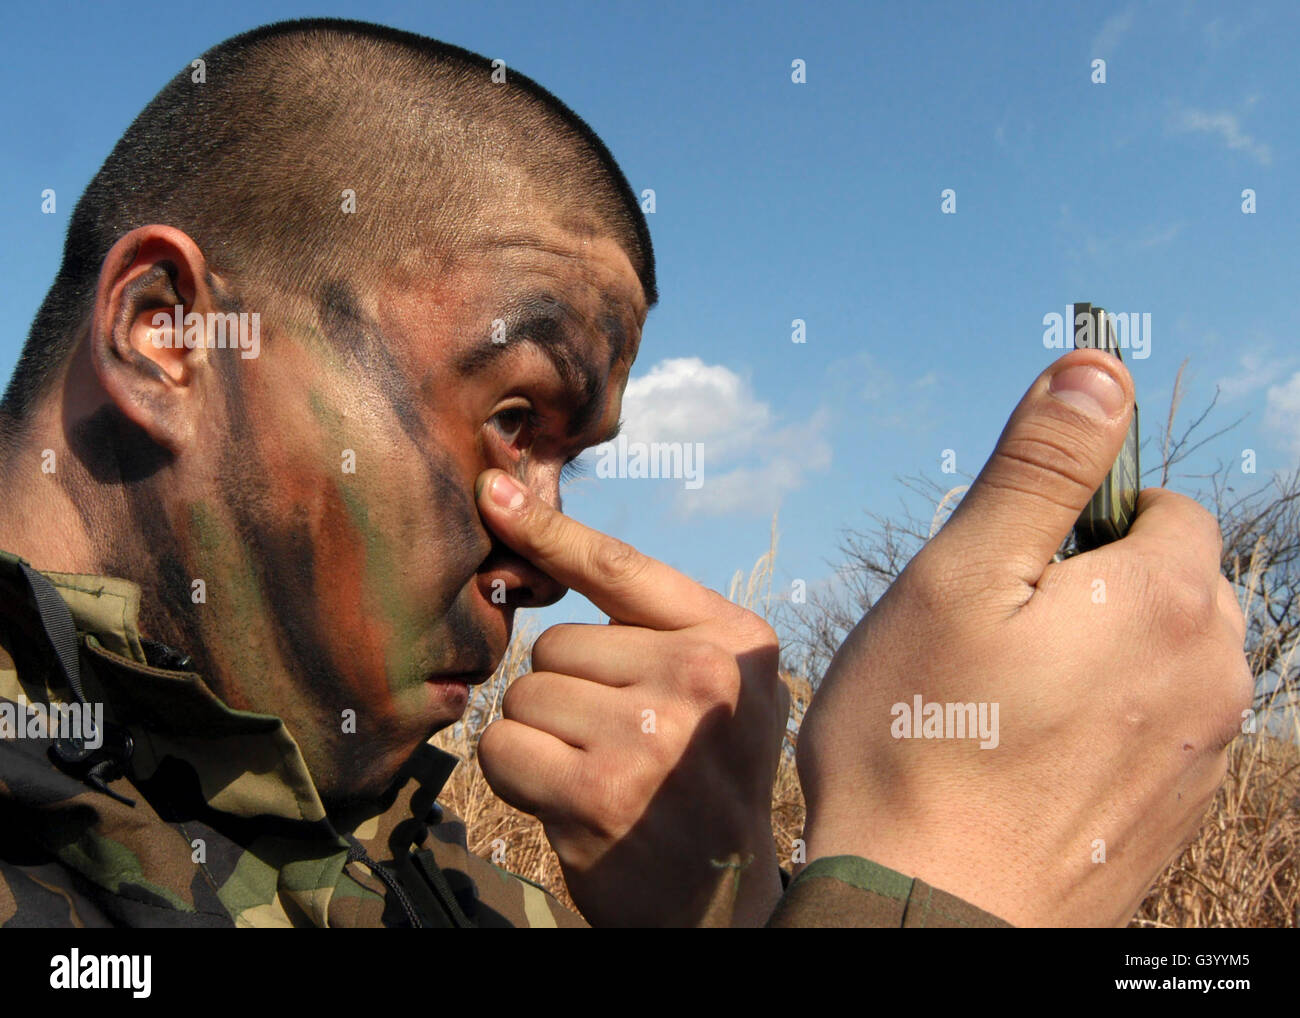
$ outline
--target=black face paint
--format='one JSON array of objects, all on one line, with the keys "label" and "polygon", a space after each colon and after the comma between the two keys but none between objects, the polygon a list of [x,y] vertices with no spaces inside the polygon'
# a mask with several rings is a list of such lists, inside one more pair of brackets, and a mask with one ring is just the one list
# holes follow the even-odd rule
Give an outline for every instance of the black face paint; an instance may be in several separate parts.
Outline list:
[{"label": "black face paint", "polygon": [[325,283],[318,307],[324,334],[339,350],[352,359],[383,396],[405,433],[418,445],[427,438],[424,422],[419,412],[418,401],[409,379],[397,362],[375,323],[367,319],[361,312],[353,290],[347,283],[338,280]]},{"label": "black face paint", "polygon": [[[191,605],[190,584],[180,540],[172,528],[156,484],[149,483],[174,458],[110,403],[70,428],[69,449],[96,483],[118,490],[130,522],[105,543],[98,568],[107,574],[128,579],[140,585],[142,594],[139,624],[143,633],[189,653],[200,667],[211,669],[202,634]],[[104,528],[88,509],[91,500],[75,497],[71,499],[88,534],[99,535]],[[59,476],[66,490],[72,492],[77,480],[66,473]]]},{"label": "black face paint", "polygon": [[133,484],[146,480],[173,462],[173,457],[170,452],[152,440],[146,432],[123,415],[116,405],[106,404],[89,417],[77,422],[72,428],[69,437],[70,448],[94,479],[103,484]]},{"label": "black face paint", "polygon": [[398,363],[377,325],[360,311],[354,292],[346,282],[336,280],[324,284],[318,306],[324,334],[334,346],[353,360],[386,402],[402,429],[423,459],[436,503],[448,512],[443,525],[453,528],[446,536],[453,546],[472,548],[480,542],[477,509],[464,485],[457,478],[446,456],[437,450],[419,411],[420,401],[409,377]]},{"label": "black face paint", "polygon": [[614,367],[619,361],[628,345],[628,333],[622,317],[613,311],[609,301],[604,301],[602,305],[601,314],[599,325],[609,344],[609,355],[607,367],[607,372],[612,373]]}]

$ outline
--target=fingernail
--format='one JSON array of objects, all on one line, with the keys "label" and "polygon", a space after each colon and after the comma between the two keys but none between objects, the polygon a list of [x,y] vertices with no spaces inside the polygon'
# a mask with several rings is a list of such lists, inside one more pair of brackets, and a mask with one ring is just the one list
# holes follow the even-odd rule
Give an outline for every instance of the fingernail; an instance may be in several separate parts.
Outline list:
[{"label": "fingernail", "polygon": [[511,510],[517,509],[525,500],[525,495],[523,489],[504,473],[498,473],[492,481],[489,490],[489,496],[494,503],[504,508]]},{"label": "fingernail", "polygon": [[1077,408],[1094,419],[1105,420],[1112,418],[1123,410],[1125,403],[1124,390],[1117,380],[1104,370],[1091,365],[1074,365],[1057,372],[1050,380],[1049,392],[1057,398]]}]

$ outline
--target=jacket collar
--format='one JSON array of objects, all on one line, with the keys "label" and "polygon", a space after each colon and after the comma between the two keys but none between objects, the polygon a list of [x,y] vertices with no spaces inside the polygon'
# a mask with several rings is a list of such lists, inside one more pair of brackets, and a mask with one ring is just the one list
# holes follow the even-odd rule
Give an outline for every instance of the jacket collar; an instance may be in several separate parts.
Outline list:
[{"label": "jacket collar", "polygon": [[[107,717],[132,731],[135,743],[131,770],[136,781],[149,781],[170,758],[187,765],[196,774],[204,800],[214,810],[240,817],[274,817],[312,824],[325,824],[326,812],[297,744],[280,717],[232,709],[213,693],[198,673],[153,667],[147,661],[138,629],[140,587],[129,580],[96,575],[44,572],[70,609],[84,652],[93,661],[93,672],[85,681],[87,698],[104,702]],[[420,784],[420,798],[432,805],[459,759],[427,743],[413,757],[389,795],[370,810],[349,818],[349,824],[365,824],[391,806],[397,787],[413,778]],[[13,574],[20,558],[0,550],[0,578]],[[39,608],[28,597],[24,606],[38,614]],[[0,689],[0,697],[15,691]]]}]

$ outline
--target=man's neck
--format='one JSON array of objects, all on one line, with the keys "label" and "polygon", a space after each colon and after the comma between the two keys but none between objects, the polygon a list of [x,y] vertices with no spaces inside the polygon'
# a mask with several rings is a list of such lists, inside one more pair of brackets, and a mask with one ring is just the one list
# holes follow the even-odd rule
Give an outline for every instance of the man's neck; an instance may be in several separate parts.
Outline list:
[{"label": "man's neck", "polygon": [[81,490],[77,475],[86,475],[58,434],[51,435],[49,424],[35,420],[10,446],[0,468],[0,547],[22,557],[40,570],[76,573],[100,573],[104,566],[87,524],[99,515],[93,494]]}]

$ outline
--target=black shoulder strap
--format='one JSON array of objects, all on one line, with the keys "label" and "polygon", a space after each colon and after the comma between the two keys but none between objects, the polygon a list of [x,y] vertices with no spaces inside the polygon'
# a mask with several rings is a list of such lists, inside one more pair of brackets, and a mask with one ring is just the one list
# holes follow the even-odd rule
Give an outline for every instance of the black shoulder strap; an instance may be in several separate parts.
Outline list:
[{"label": "black shoulder strap", "polygon": [[78,704],[85,706],[85,700],[80,678],[79,657],[75,625],[68,605],[47,578],[24,562],[19,561],[18,568],[28,585],[38,609],[43,629],[59,661],[64,678]]},{"label": "black shoulder strap", "polygon": [[[134,801],[110,789],[106,783],[120,775],[133,752],[133,742],[126,730],[106,723],[104,732],[96,733],[92,714],[86,701],[81,680],[78,642],[75,624],[67,603],[48,578],[19,559],[18,569],[28,586],[37,608],[45,635],[56,656],[64,679],[78,705],[83,708],[81,737],[55,739],[49,751],[58,764],[78,774],[79,778],[96,789],[129,806],[134,806]],[[87,741],[98,743],[98,748],[92,749],[85,745]]]}]

